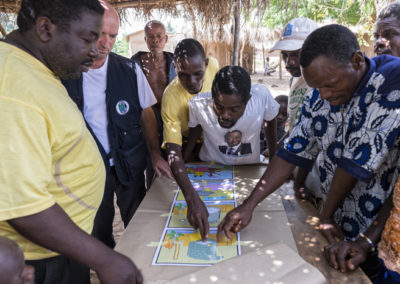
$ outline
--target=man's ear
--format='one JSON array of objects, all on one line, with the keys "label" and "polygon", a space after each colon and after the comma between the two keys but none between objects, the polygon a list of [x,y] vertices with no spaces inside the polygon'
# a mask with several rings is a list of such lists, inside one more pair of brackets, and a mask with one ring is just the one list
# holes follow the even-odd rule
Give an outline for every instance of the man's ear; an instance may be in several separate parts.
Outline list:
[{"label": "man's ear", "polygon": [[166,44],[168,41],[168,36],[169,35],[165,34],[166,39],[165,42]]},{"label": "man's ear", "polygon": [[365,65],[365,59],[364,54],[361,50],[357,50],[359,51],[354,52],[351,59],[351,63],[354,69],[359,70]]},{"label": "man's ear", "polygon": [[49,41],[53,38],[56,31],[56,27],[51,21],[48,17],[42,16],[41,16],[37,18],[35,26],[35,31],[37,35],[41,42],[45,42],[44,43]]},{"label": "man's ear", "polygon": [[207,57],[205,60],[205,65],[207,68],[209,61],[209,59]]}]

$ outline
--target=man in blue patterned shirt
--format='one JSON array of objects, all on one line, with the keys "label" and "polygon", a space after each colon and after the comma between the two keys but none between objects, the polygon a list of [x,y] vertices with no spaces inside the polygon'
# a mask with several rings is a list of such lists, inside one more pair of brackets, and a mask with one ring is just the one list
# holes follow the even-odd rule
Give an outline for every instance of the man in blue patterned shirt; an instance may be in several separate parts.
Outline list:
[{"label": "man in blue patterned shirt", "polygon": [[[364,56],[360,49],[356,38],[351,31],[341,25],[329,25],[316,30],[308,37],[303,46],[300,61],[304,77],[308,85],[316,89],[306,98],[300,118],[286,142],[284,147],[277,152],[268,169],[249,197],[237,208],[226,216],[219,226],[219,233],[225,232],[228,237],[248,224],[255,206],[283,183],[295,165],[311,170],[314,159],[319,151],[320,178],[325,202],[321,217],[320,229],[331,245],[342,238],[356,242],[367,253],[373,249],[368,240],[376,244],[380,237],[380,229],[384,224],[390,208],[390,195],[398,175],[400,118],[400,59],[389,56],[382,56],[371,59]],[[335,259],[336,254],[326,253],[328,262],[338,269]]]}]

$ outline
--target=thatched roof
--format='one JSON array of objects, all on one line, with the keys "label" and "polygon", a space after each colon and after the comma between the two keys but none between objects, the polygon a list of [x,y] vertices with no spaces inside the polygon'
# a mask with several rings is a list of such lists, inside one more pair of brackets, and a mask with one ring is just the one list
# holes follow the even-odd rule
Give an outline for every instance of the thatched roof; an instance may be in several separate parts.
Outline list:
[{"label": "thatched roof", "polygon": [[20,4],[21,1],[19,0],[0,0],[0,12],[11,13],[15,13],[18,11]]},{"label": "thatched roof", "polygon": [[[152,10],[157,9],[162,10],[166,13],[175,13],[178,5],[180,6],[188,17],[196,17],[204,23],[209,24],[215,23],[224,24],[230,22],[234,5],[239,1],[237,0],[108,0],[113,6],[119,10],[122,10],[126,8],[135,8],[145,14],[149,14]],[[17,13],[21,0],[0,0],[0,12]],[[262,14],[270,0],[257,0],[256,3],[258,10]],[[241,0],[242,4],[242,10],[246,13],[248,13],[252,0]]]},{"label": "thatched roof", "polygon": [[[126,8],[134,8],[135,14],[150,18],[153,10],[158,10],[165,14],[178,14],[178,9],[189,21],[195,24],[191,28],[193,29],[194,37],[201,36],[202,32],[206,32],[208,37],[213,34],[217,40],[221,41],[223,37],[229,37],[233,34],[230,31],[233,20],[233,11],[236,4],[240,0],[108,0],[119,12],[122,19],[128,19],[132,14],[125,13]],[[250,3],[256,4],[258,9],[256,14],[251,15],[252,18],[257,17],[261,18],[270,0],[241,0],[242,10],[243,14],[248,15],[250,10]],[[17,13],[21,0],[0,0],[0,12]],[[242,32],[242,36],[259,37],[260,31],[246,27]],[[228,41],[231,41],[230,37]]]}]

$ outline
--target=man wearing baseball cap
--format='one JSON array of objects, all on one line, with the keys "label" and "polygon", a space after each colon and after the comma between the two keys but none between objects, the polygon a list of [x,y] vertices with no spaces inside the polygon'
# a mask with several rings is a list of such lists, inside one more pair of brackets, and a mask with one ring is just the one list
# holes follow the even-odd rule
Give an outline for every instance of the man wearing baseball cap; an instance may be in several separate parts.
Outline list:
[{"label": "man wearing baseball cap", "polygon": [[[270,51],[281,50],[282,57],[285,63],[286,70],[293,76],[290,82],[290,88],[288,105],[289,123],[289,131],[290,133],[297,122],[299,118],[305,97],[312,90],[303,79],[300,68],[300,52],[303,44],[308,35],[318,27],[317,23],[310,19],[302,17],[293,19],[287,23],[282,32],[281,38]],[[294,189],[297,197],[310,200],[311,195],[306,185],[311,189],[313,196],[320,196],[319,192],[319,188],[314,188],[317,183],[313,182],[314,179],[318,179],[318,173],[316,169],[314,169],[309,173],[305,170],[301,168],[298,168],[294,184]],[[314,203],[315,199],[311,198]]]},{"label": "man wearing baseball cap", "polygon": [[306,18],[295,18],[288,22],[282,33],[281,40],[275,44],[275,46],[269,51],[271,52],[275,50],[281,50],[282,57],[285,63],[286,70],[293,76],[289,96],[289,129],[291,132],[299,117],[305,96],[311,89],[307,85],[301,74],[299,61],[301,48],[308,35],[318,27],[317,23],[310,19]]}]

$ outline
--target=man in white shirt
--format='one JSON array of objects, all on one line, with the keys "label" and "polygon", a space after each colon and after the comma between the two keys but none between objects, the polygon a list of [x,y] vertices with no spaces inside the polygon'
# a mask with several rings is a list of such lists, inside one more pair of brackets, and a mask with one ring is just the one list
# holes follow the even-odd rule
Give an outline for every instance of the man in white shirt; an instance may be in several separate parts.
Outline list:
[{"label": "man in white shirt", "polygon": [[273,156],[276,146],[276,119],[279,109],[279,104],[275,101],[267,88],[263,85],[251,85],[250,75],[242,68],[237,66],[226,66],[217,73],[214,79],[211,93],[198,94],[189,101],[189,124],[190,130],[189,143],[198,139],[202,132],[204,141],[200,151],[200,159],[204,161],[212,161],[230,165],[235,164],[245,164],[258,163],[260,159],[260,133],[263,123],[267,121],[266,136]]},{"label": "man in white shirt", "polygon": [[98,145],[103,154],[106,165],[111,166],[108,172],[103,200],[95,219],[93,235],[110,247],[114,247],[115,243],[112,234],[112,224],[114,216],[114,205],[113,200],[115,191],[122,219],[126,228],[146,192],[144,172],[146,165],[146,143],[151,155],[153,167],[159,176],[163,171],[168,177],[173,178],[167,162],[161,157],[157,131],[157,123],[152,107],[157,101],[140,67],[131,60],[111,52],[117,36],[119,27],[119,18],[117,12],[106,1],[99,1],[105,9],[103,19],[104,23],[102,33],[97,44],[98,54],[89,70],[80,80],[64,82],[71,98],[75,101],[82,112],[89,127],[98,141]]},{"label": "man in white shirt", "polygon": [[[288,108],[289,118],[289,134],[299,119],[304,101],[307,94],[313,90],[309,87],[302,76],[300,68],[300,53],[303,44],[308,35],[318,27],[317,23],[310,19],[306,18],[296,18],[289,21],[282,32],[281,40],[275,44],[275,46],[269,51],[281,50],[282,57],[285,64],[286,69],[293,77],[291,78],[289,96]],[[312,195],[320,197],[319,186],[314,185],[319,184],[317,164],[315,165],[310,175],[306,170],[299,168],[296,174],[294,185],[294,189],[297,197],[302,198],[310,199]]]}]

